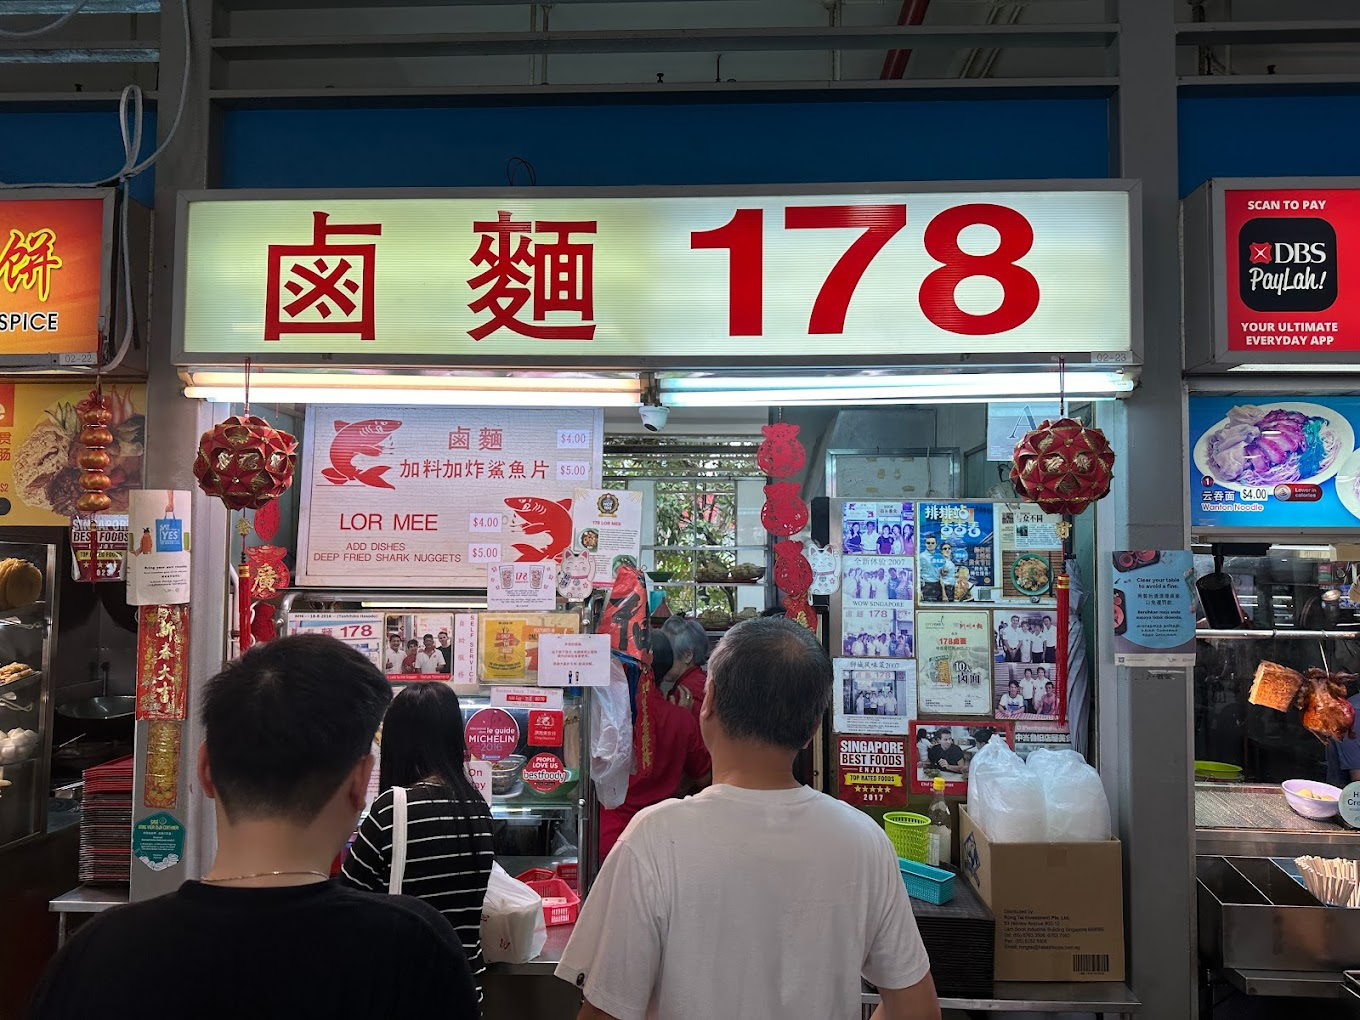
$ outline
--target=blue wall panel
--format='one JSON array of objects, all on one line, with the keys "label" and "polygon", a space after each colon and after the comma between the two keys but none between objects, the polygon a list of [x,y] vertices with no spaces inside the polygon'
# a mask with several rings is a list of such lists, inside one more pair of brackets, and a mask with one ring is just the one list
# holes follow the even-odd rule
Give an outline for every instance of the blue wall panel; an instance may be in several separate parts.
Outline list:
[{"label": "blue wall panel", "polygon": [[1108,117],[1105,99],[1066,100],[581,103],[410,108],[237,109],[225,112],[222,185],[241,188],[505,186],[507,160],[519,155],[534,165],[540,186],[588,186],[795,183],[850,181],[1099,178],[1108,175]]},{"label": "blue wall panel", "polygon": [[1360,132],[1353,127],[1360,121],[1360,95],[1184,98],[1179,101],[1180,188],[1184,197],[1211,177],[1323,176],[1360,176]]},{"label": "blue wall panel", "polygon": [[[0,137],[6,140],[0,148],[0,181],[7,183],[86,183],[108,178],[120,169],[125,161],[116,111],[111,110],[44,112],[0,112]],[[154,169],[149,169],[132,182],[133,197],[147,206],[152,205],[154,190]],[[144,120],[142,158],[153,152],[156,144],[156,121],[154,112],[148,111]]]}]

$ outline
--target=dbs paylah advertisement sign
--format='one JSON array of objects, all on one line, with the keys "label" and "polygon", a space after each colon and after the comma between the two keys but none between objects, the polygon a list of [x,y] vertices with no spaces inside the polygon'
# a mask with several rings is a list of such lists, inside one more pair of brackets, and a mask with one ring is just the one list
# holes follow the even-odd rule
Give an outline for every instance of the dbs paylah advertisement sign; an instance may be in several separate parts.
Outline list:
[{"label": "dbs paylah advertisement sign", "polygon": [[[1227,341],[1229,350],[1272,350],[1288,361],[1289,353],[1303,350],[1360,351],[1360,238],[1360,189],[1228,189],[1223,194],[1226,236],[1225,263],[1227,275]],[[1349,287],[1344,285],[1347,278],[1356,281]]]},{"label": "dbs paylah advertisement sign", "polygon": [[395,587],[487,587],[489,566],[501,563],[553,563],[573,544],[572,505],[576,489],[598,487],[602,468],[603,411],[596,409],[537,409],[310,405],[306,410],[304,463],[305,469],[298,542],[299,584],[350,587],[356,584]]},{"label": "dbs paylah advertisement sign", "polygon": [[1126,362],[1132,345],[1131,191],[1117,182],[1104,189],[957,192],[877,186],[757,195],[707,192],[618,194],[584,191],[451,192],[441,197],[215,192],[183,196],[177,282],[176,357],[180,364],[237,363],[245,355],[266,363],[385,361],[455,355],[465,362],[533,360],[540,365],[636,365],[641,358],[664,358],[675,364],[781,357],[868,363],[905,355],[1057,353]]},{"label": "dbs paylah advertisement sign", "polygon": [[112,219],[111,199],[100,193],[88,198],[7,198],[0,201],[0,363],[94,365],[106,300],[106,240]]}]

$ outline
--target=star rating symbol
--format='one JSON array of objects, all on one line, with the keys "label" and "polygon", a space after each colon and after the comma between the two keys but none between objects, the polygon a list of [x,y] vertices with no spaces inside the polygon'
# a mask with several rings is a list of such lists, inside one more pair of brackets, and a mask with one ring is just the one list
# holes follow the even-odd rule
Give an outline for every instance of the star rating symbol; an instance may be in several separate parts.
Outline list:
[{"label": "star rating symbol", "polygon": [[1267,243],[1260,244],[1250,243],[1250,261],[1253,265],[1261,263],[1268,264],[1272,263],[1272,256],[1271,245]]}]

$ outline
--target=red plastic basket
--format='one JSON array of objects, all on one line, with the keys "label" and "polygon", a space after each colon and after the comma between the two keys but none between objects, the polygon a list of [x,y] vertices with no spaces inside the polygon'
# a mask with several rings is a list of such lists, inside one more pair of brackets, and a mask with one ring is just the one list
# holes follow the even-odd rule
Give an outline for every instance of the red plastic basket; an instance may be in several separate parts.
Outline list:
[{"label": "red plastic basket", "polygon": [[568,861],[557,865],[555,877],[564,881],[574,889],[579,889],[579,870],[577,861]]},{"label": "red plastic basket", "polygon": [[558,877],[554,871],[550,869],[536,867],[528,870],[515,876],[516,880],[526,883],[546,880]]},{"label": "red plastic basket", "polygon": [[[525,881],[526,885],[544,898],[544,917],[546,926],[574,924],[577,919],[580,903],[580,899],[567,883],[556,877],[543,880]],[[567,902],[560,904],[550,905],[545,901],[550,898],[562,898]]]}]

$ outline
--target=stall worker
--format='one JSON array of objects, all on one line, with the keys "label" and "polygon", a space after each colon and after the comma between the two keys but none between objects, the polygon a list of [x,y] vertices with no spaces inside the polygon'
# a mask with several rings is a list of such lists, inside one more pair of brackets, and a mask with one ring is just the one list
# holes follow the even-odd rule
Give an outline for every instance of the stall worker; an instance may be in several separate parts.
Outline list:
[{"label": "stall worker", "polygon": [[708,659],[710,647],[707,633],[698,620],[672,617],[663,629],[671,641],[674,659],[671,675],[660,680],[668,699],[693,713],[697,721],[708,676],[703,668]]},{"label": "stall worker", "polygon": [[[601,809],[599,825],[599,859],[604,860],[631,819],[641,810],[675,796],[686,780],[706,783],[711,764],[694,714],[667,700],[652,677],[645,676],[645,671],[637,691],[637,708],[634,718],[634,749],[635,767],[624,802],[616,809]],[[671,672],[674,660],[671,643],[663,631],[655,630],[650,634],[653,676],[663,676]]]}]

